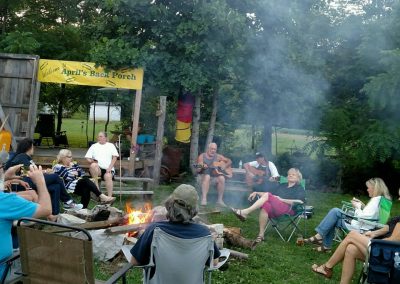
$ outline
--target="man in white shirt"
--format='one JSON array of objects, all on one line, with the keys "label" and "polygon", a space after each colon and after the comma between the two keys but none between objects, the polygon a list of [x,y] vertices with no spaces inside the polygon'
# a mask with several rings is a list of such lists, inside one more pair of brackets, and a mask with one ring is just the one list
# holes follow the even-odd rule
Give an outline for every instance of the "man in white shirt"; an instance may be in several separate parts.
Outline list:
[{"label": "man in white shirt", "polygon": [[85,157],[90,164],[89,171],[92,177],[94,177],[96,185],[98,185],[97,177],[101,177],[105,182],[108,197],[112,197],[113,187],[113,179],[115,172],[114,165],[119,155],[116,148],[114,144],[107,142],[107,134],[104,132],[99,132],[98,136],[97,138],[98,142],[92,145],[88,150]]},{"label": "man in white shirt", "polygon": [[251,188],[254,186],[260,187],[264,187],[275,186],[276,182],[279,178],[279,173],[274,163],[267,160],[263,154],[257,151],[256,155],[256,160],[254,161],[248,162],[244,164],[244,168],[246,171],[246,181],[247,185]]}]

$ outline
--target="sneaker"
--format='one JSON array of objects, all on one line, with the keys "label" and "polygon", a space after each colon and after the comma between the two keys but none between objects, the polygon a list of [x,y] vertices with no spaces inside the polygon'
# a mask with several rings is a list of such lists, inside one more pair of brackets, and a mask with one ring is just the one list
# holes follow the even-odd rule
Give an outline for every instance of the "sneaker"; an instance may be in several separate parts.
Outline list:
[{"label": "sneaker", "polygon": [[64,202],[63,207],[64,209],[68,209],[77,210],[75,211],[82,209],[83,207],[83,205],[82,204],[78,204],[73,201],[68,203],[66,202]]}]

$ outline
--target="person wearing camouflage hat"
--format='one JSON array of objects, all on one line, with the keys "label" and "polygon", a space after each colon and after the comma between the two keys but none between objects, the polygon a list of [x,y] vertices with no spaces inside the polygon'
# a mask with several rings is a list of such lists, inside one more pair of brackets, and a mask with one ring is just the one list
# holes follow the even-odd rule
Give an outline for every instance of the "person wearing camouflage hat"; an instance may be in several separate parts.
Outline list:
[{"label": "person wearing camouflage hat", "polygon": [[[131,250],[132,257],[130,262],[135,265],[144,265],[149,263],[149,259],[154,229],[159,228],[170,235],[184,239],[189,239],[198,238],[210,235],[210,231],[206,226],[193,222],[193,217],[197,215],[199,198],[198,194],[194,187],[186,184],[182,184],[175,189],[165,202],[165,206],[167,210],[166,221],[155,222],[149,225]],[[218,262],[218,258],[220,257],[220,252],[214,242],[214,262]]]}]

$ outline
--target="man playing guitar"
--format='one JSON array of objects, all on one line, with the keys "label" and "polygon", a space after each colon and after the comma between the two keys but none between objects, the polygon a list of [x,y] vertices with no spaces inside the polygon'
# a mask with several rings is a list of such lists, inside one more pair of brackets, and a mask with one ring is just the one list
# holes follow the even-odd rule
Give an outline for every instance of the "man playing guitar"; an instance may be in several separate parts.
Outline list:
[{"label": "man playing guitar", "polygon": [[210,143],[206,152],[199,155],[197,162],[197,171],[201,176],[201,180],[202,196],[201,205],[207,205],[207,196],[209,189],[212,176],[216,180],[218,197],[217,200],[217,205],[226,206],[223,200],[224,191],[225,187],[225,178],[231,176],[230,168],[232,163],[230,159],[223,156],[224,155],[217,154],[217,143]]},{"label": "man playing guitar", "polygon": [[268,190],[268,187],[274,187],[275,183],[279,178],[279,174],[275,164],[267,160],[262,153],[258,152],[256,154],[256,160],[244,164],[244,168],[246,171],[246,181],[247,185],[251,188],[255,185],[256,186],[265,189],[262,191]]}]

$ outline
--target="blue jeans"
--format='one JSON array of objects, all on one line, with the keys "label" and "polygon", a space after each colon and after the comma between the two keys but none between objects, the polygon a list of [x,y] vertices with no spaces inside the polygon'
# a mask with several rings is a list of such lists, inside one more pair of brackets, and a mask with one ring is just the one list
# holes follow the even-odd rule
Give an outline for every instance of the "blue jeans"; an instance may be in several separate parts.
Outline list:
[{"label": "blue jeans", "polygon": [[345,223],[343,217],[343,213],[344,213],[341,209],[337,208],[332,208],[320,223],[316,229],[317,233],[321,235],[323,238],[323,246],[327,248],[331,248],[332,246],[333,239],[335,234],[335,228],[337,227],[342,228],[346,228]]}]

